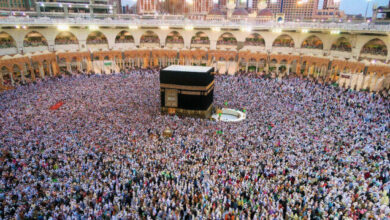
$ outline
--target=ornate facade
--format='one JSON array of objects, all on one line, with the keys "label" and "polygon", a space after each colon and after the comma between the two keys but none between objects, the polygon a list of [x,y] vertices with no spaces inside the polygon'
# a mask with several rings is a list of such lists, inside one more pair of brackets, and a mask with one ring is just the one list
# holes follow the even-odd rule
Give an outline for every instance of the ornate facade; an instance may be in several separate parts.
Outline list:
[{"label": "ornate facade", "polygon": [[387,35],[369,35],[354,33],[345,33],[337,35],[326,33],[279,32],[254,30],[234,30],[162,28],[150,28],[131,30],[123,28],[108,28],[92,31],[85,29],[72,29],[65,31],[60,31],[49,27],[44,29],[11,29],[3,30],[0,34],[0,51],[3,55],[0,59],[0,83],[4,89],[18,84],[32,82],[38,79],[68,73],[68,74],[91,73],[105,74],[135,67],[147,68],[152,67],[162,67],[174,64],[197,65],[205,65],[214,66],[219,74],[234,74],[238,72],[255,72],[259,74],[269,74],[274,77],[295,74],[305,77],[315,78],[321,81],[331,81],[352,89],[365,89],[376,91],[390,88],[390,55],[388,51],[390,39]]}]

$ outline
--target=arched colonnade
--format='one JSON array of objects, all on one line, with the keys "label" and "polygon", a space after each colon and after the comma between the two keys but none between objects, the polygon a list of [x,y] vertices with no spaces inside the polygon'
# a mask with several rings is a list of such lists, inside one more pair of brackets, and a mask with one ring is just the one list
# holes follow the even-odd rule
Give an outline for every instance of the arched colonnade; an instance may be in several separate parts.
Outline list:
[{"label": "arched colonnade", "polygon": [[34,81],[38,78],[43,78],[66,73],[72,74],[89,73],[109,73],[137,67],[141,68],[162,67],[174,64],[191,65],[203,65],[214,66],[217,72],[233,74],[239,71],[246,72],[251,72],[266,74],[271,74],[276,77],[287,75],[293,73],[303,77],[309,77],[336,82],[346,74],[358,74],[362,73],[374,76],[385,77],[390,77],[390,67],[386,65],[365,64],[357,61],[337,60],[332,60],[325,57],[304,56],[283,54],[269,54],[257,52],[245,51],[236,52],[234,51],[212,50],[172,50],[156,49],[148,50],[134,49],[136,50],[119,51],[115,50],[111,51],[96,51],[92,53],[87,51],[75,52],[65,52],[38,54],[32,54],[28,56],[15,55],[14,57],[2,57],[0,60],[0,80],[2,85],[14,85],[22,83],[28,83]]}]

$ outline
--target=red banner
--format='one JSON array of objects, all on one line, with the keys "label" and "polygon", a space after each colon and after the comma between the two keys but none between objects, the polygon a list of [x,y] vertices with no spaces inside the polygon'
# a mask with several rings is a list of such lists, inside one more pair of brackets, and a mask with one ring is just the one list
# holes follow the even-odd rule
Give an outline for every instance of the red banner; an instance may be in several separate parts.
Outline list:
[{"label": "red banner", "polygon": [[49,109],[52,110],[57,110],[65,103],[62,101],[60,101],[50,107]]}]

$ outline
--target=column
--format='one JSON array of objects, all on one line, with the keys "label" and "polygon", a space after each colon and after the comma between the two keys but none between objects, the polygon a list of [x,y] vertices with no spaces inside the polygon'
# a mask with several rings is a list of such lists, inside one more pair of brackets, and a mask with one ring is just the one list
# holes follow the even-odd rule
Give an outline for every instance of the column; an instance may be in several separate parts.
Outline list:
[{"label": "column", "polygon": [[66,62],[66,65],[67,71],[71,73],[72,71],[71,72],[71,67],[70,62]]},{"label": "column", "polygon": [[43,66],[40,62],[39,65],[39,69],[40,75],[42,79],[45,77],[44,68],[43,70]]},{"label": "column", "polygon": [[53,77],[51,76],[53,76],[52,67],[51,63],[49,61],[48,66],[49,72],[49,76]]},{"label": "column", "polygon": [[246,62],[246,68],[245,69],[247,73],[248,71],[248,62]]},{"label": "column", "polygon": [[295,71],[298,76],[301,77],[302,76],[301,71],[301,65],[299,61],[297,61],[296,67]]},{"label": "column", "polygon": [[258,72],[258,67],[259,63],[260,62],[256,61],[256,75]]},{"label": "column", "polygon": [[217,41],[215,40],[211,40],[210,43],[210,50],[215,50],[216,48]]},{"label": "column", "polygon": [[12,68],[10,72],[9,72],[11,80],[11,84],[14,85],[14,75],[12,71]]},{"label": "column", "polygon": [[77,62],[78,66],[78,70],[81,71],[83,71],[82,59],[78,59]]},{"label": "column", "polygon": [[40,16],[41,16],[40,4],[36,4],[36,11],[39,17]]},{"label": "column", "polygon": [[87,58],[87,72],[93,71],[92,70],[92,64],[90,58]]},{"label": "column", "polygon": [[229,74],[228,70],[229,66],[228,63],[228,59],[226,59],[225,62],[225,66],[227,74]]},{"label": "column", "polygon": [[3,74],[3,72],[0,72],[0,85],[4,85]]},{"label": "column", "polygon": [[286,66],[287,70],[286,68],[287,74],[288,75],[290,75],[290,70],[291,64],[287,64]]},{"label": "column", "polygon": [[21,78],[23,83],[27,82],[26,81],[25,75],[26,76],[27,75],[27,71],[26,64],[22,64],[23,68],[22,66],[21,73]]},{"label": "column", "polygon": [[308,77],[309,73],[309,62],[308,64],[307,62],[304,70],[304,74],[302,75],[307,75]]},{"label": "column", "polygon": [[334,81],[332,82],[336,81],[337,72],[338,70],[338,66],[335,66],[333,70],[332,69],[331,81]]},{"label": "column", "polygon": [[24,83],[25,83],[24,70],[20,70],[21,77],[21,81]]},{"label": "column", "polygon": [[36,78],[35,73],[32,67],[30,65],[29,69],[31,74],[32,81],[36,81]]},{"label": "column", "polygon": [[93,7],[91,6],[89,7],[90,13],[90,17],[93,18],[94,17],[93,12]]},{"label": "column", "polygon": [[68,5],[66,4],[62,7],[64,8],[64,12],[65,18],[68,18],[68,13],[69,15],[68,10]]}]

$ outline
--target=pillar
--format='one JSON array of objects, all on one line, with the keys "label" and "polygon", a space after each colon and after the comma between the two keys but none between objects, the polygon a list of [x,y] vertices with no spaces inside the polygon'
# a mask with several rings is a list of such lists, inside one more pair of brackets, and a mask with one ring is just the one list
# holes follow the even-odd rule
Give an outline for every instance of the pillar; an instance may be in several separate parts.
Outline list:
[{"label": "pillar", "polygon": [[247,73],[248,71],[248,62],[246,62],[246,68],[245,69]]},{"label": "pillar", "polygon": [[289,62],[286,66],[287,75],[290,75],[290,69],[291,65]]},{"label": "pillar", "polygon": [[21,79],[23,83],[26,83],[25,76],[25,70],[23,69],[20,71],[21,75]]},{"label": "pillar", "polygon": [[83,71],[82,59],[77,60],[78,64],[77,62],[78,66],[78,70],[80,71]]},{"label": "pillar", "polygon": [[40,16],[41,16],[40,4],[36,4],[36,11],[39,17]]},{"label": "pillar", "polygon": [[67,71],[71,73],[71,67],[70,62],[66,62],[66,67]]},{"label": "pillar", "polygon": [[66,4],[62,7],[64,8],[64,12],[65,18],[68,18],[68,13],[69,15],[68,9],[68,5]]},{"label": "pillar", "polygon": [[309,73],[309,62],[308,64],[307,62],[304,70],[304,74],[302,75],[307,75],[308,77]]},{"label": "pillar", "polygon": [[22,67],[21,74],[22,82],[26,83],[24,82],[26,82],[27,68],[26,64],[25,63],[21,65],[24,67]]},{"label": "pillar", "polygon": [[228,74],[228,68],[229,64],[228,66],[229,62],[228,64],[228,59],[226,59],[225,64],[225,66],[227,74]]},{"label": "pillar", "polygon": [[13,68],[9,68],[12,70],[9,72],[11,80],[11,84],[14,85],[14,75],[12,69]]},{"label": "pillar", "polygon": [[90,58],[87,58],[87,72],[93,71],[92,70],[92,63]]},{"label": "pillar", "polygon": [[297,61],[296,67],[296,71],[295,69],[297,75],[300,76],[301,76],[301,64]]},{"label": "pillar", "polygon": [[211,40],[210,43],[210,50],[215,50],[216,48],[217,40]]},{"label": "pillar", "polygon": [[52,65],[49,61],[48,66],[49,72],[49,76],[53,77],[51,76],[53,76]]},{"label": "pillar", "polygon": [[3,74],[3,72],[0,72],[0,85],[4,85]]},{"label": "pillar", "polygon": [[94,14],[93,9],[93,7],[91,6],[89,7],[90,13],[90,17],[93,18],[94,17],[93,12]]},{"label": "pillar", "polygon": [[40,75],[42,79],[45,77],[44,69],[43,68],[43,64],[39,63],[39,69]]},{"label": "pillar", "polygon": [[36,81],[36,78],[35,73],[32,67],[30,65],[29,69],[31,74],[32,81]]}]

